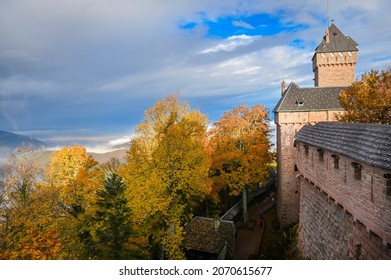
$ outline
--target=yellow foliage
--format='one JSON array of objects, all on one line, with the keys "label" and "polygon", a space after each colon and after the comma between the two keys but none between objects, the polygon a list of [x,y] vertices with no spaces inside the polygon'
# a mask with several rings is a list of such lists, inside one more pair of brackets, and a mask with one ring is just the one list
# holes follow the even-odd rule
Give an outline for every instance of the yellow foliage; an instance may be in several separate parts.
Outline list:
[{"label": "yellow foliage", "polygon": [[[183,224],[191,218],[191,214],[195,205],[211,192],[211,183],[208,177],[208,172],[210,165],[210,157],[206,149],[206,117],[198,111],[191,111],[187,103],[179,103],[176,96],[171,95],[158,102],[151,108],[146,111],[144,121],[136,128],[137,134],[132,141],[127,156],[127,163],[122,174],[128,187],[128,198],[135,224],[147,234],[152,235],[163,245],[166,255],[170,258],[183,258],[180,248],[183,232]],[[175,235],[167,231],[173,224],[172,217],[176,217],[175,224]]]},{"label": "yellow foliage", "polygon": [[1,242],[2,246],[0,253],[0,259],[33,260],[58,259],[62,258],[61,251],[62,246],[59,234],[55,227],[55,219],[51,214],[51,199],[49,195],[38,189],[33,191],[29,199],[25,204],[16,206],[12,208],[7,208],[3,213],[5,218],[0,224],[0,229],[3,234]]},{"label": "yellow foliage", "polygon": [[63,247],[63,252],[67,258],[77,258],[81,245],[78,236],[78,231],[82,229],[85,217],[90,215],[93,211],[92,206],[96,200],[95,192],[100,186],[103,178],[102,169],[97,168],[97,163],[86,151],[85,147],[75,146],[63,148],[53,154],[47,170],[45,191],[52,194],[53,202],[53,214],[57,217],[56,222],[57,229],[61,236]]},{"label": "yellow foliage", "polygon": [[58,193],[59,197],[64,204],[68,206],[75,203],[83,203],[84,206],[92,201],[94,196],[94,192],[99,186],[99,179],[98,175],[101,171],[93,168],[98,164],[90,155],[88,155],[85,148],[80,146],[73,146],[71,147],[64,147],[58,151],[54,152],[48,166],[46,179],[48,186],[55,189]]}]

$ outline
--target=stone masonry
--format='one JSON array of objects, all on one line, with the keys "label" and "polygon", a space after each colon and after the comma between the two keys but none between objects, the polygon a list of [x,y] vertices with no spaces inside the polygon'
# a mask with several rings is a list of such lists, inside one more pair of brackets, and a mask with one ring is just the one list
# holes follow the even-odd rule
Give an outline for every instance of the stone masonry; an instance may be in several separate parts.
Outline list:
[{"label": "stone masonry", "polygon": [[280,100],[272,112],[274,112],[277,135],[277,154],[278,176],[277,201],[277,211],[280,224],[283,228],[291,224],[299,221],[299,192],[295,162],[296,152],[295,154],[294,139],[296,134],[304,125],[327,121],[336,121],[336,115],[341,113],[343,110],[338,100],[340,92],[348,86],[354,81],[354,69],[357,57],[357,45],[355,41],[349,37],[344,35],[333,23],[326,31],[326,34],[317,48],[312,59],[314,75],[315,87],[309,87],[303,88],[298,86],[293,82],[285,89],[285,82],[282,83],[282,95]]},{"label": "stone masonry", "polygon": [[296,149],[294,143],[296,134],[304,125],[309,123],[314,124],[320,121],[335,121],[335,115],[340,111],[330,110],[325,110],[323,111],[319,111],[285,112],[281,112],[276,115],[275,120],[277,124],[277,135],[282,136],[277,138],[277,146],[278,164],[277,179],[278,183],[277,196],[278,198],[277,211],[280,223],[283,227],[289,225],[298,221],[299,217],[299,202],[300,196],[299,191],[299,187],[297,179],[297,172],[295,171],[296,155]]},{"label": "stone masonry", "polygon": [[349,86],[354,82],[355,78],[355,66],[357,59],[357,52],[339,52],[335,53],[316,53],[313,59],[314,75],[315,86]]},{"label": "stone masonry", "polygon": [[315,49],[315,53],[312,59],[313,64],[314,80],[315,86],[323,87],[328,86],[349,86],[354,82],[355,76],[355,65],[357,61],[357,44],[353,39],[348,36],[346,36],[333,24],[328,28],[326,29],[326,33],[320,45]]},{"label": "stone masonry", "polygon": [[314,259],[391,259],[391,126],[384,125],[335,123],[321,123],[315,126],[306,126],[298,133],[296,146],[297,156],[298,183],[300,187],[300,208],[299,237],[300,251],[305,258]]}]

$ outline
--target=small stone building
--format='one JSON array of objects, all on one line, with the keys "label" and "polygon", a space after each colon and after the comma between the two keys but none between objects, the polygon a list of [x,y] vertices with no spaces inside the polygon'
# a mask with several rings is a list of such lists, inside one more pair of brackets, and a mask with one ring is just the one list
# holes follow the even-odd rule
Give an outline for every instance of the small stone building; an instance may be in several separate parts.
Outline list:
[{"label": "small stone building", "polygon": [[386,125],[330,122],[323,122],[315,125],[306,125],[296,134],[297,168],[298,183],[300,190],[300,214],[299,239],[301,251],[304,257],[312,259],[391,259],[391,125]]},{"label": "small stone building", "polygon": [[183,245],[186,250],[186,255],[187,259],[213,260],[214,259],[233,259],[235,242],[235,227],[233,221],[217,220],[204,217],[195,217],[185,228],[185,237]]}]

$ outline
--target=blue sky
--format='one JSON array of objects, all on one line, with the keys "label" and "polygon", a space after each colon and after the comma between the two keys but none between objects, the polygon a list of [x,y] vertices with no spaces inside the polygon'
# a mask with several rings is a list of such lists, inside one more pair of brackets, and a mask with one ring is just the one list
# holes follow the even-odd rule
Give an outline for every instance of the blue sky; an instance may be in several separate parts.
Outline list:
[{"label": "blue sky", "polygon": [[[138,0],[0,0],[0,129],[68,144],[78,143],[97,148],[128,140],[134,129],[143,119],[144,110],[169,93],[180,92],[181,99],[189,102],[192,107],[208,115],[211,122],[218,120],[222,113],[240,104],[253,105],[259,102],[272,110],[279,98],[281,80],[292,81],[301,86],[313,86],[311,60],[314,49],[320,42],[327,26],[327,0],[270,1],[262,0],[186,0],[148,1]],[[330,0],[330,17],[343,33],[352,37],[359,45],[359,56],[355,71],[358,78],[365,71],[387,67],[391,60],[389,49],[391,42],[391,18],[388,14],[391,9],[391,2],[387,0],[364,1],[360,0]]]}]

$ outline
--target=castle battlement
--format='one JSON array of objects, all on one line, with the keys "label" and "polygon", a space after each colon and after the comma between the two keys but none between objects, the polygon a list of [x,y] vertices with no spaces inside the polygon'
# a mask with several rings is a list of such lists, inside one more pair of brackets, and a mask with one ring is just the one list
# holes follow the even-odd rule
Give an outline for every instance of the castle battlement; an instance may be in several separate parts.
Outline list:
[{"label": "castle battlement", "polygon": [[357,61],[357,53],[358,51],[357,44],[353,39],[348,36],[346,36],[333,24],[326,29],[326,34],[319,46],[315,49],[315,53],[312,59],[314,76],[314,86],[349,86],[354,82],[355,76],[355,65]]},{"label": "castle battlement", "polygon": [[307,125],[296,134],[296,160],[300,193],[300,222],[299,240],[301,252],[305,257],[313,259],[391,259],[391,148],[390,144],[391,134],[391,125],[360,124],[329,122],[316,124],[315,126]]}]

